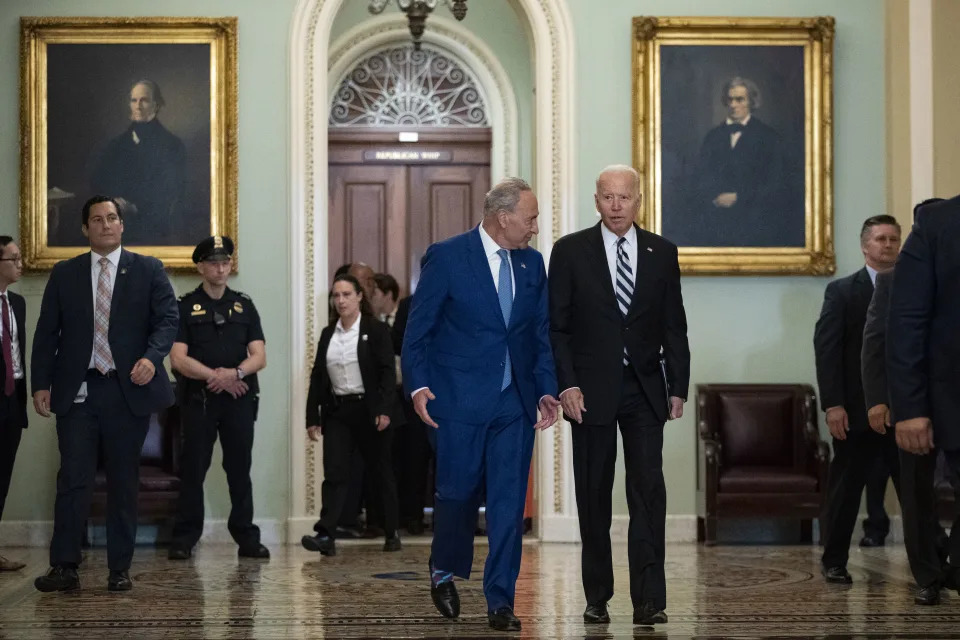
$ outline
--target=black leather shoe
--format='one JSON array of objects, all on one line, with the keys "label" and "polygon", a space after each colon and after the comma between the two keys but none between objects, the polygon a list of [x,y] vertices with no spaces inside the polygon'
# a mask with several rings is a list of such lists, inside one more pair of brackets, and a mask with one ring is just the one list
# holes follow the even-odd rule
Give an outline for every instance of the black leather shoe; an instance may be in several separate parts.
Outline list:
[{"label": "black leather shoe", "polygon": [[657,624],[664,624],[668,622],[668,617],[664,610],[658,608],[650,602],[645,602],[639,610],[634,609],[633,620],[633,624],[637,625],[650,626]]},{"label": "black leather shoe", "polygon": [[80,589],[80,584],[77,572],[75,568],[61,565],[51,567],[49,571],[44,575],[35,579],[35,588],[42,592],[68,591]]},{"label": "black leather shoe", "polygon": [[334,534],[336,538],[343,539],[359,539],[363,538],[363,532],[359,529],[355,527],[350,527],[336,526]]},{"label": "black leather shoe", "polygon": [[431,597],[434,604],[440,614],[447,618],[457,618],[460,613],[460,599],[456,588],[454,582],[451,580],[435,586],[431,585]]},{"label": "black leather shoe", "polygon": [[192,549],[183,547],[171,546],[168,551],[168,559],[173,560],[188,560],[192,555]]},{"label": "black leather shoe", "polygon": [[839,584],[850,584],[853,582],[851,577],[845,567],[822,567],[821,572],[828,583]]},{"label": "black leather shoe", "polygon": [[940,605],[940,584],[931,586],[920,588],[914,598],[914,603],[918,605],[929,606]]},{"label": "black leather shoe", "polygon": [[509,607],[502,607],[488,613],[488,622],[490,627],[496,630],[503,631],[521,631],[521,621],[517,618]]},{"label": "black leather shoe", "polygon": [[610,619],[606,604],[605,602],[600,604],[592,605],[587,605],[583,615],[584,622],[590,624],[605,624],[610,622]]},{"label": "black leather shoe", "polygon": [[316,536],[310,536],[304,535],[301,540],[301,545],[308,550],[318,552],[325,556],[336,556],[336,547],[334,539],[328,536],[314,535]]},{"label": "black leather shoe", "polygon": [[263,544],[257,543],[256,545],[244,546],[239,547],[237,556],[245,558],[266,559],[270,559],[270,552]]},{"label": "black leather shoe", "polygon": [[864,535],[859,542],[859,546],[863,548],[883,547],[885,544],[885,538],[866,535]]},{"label": "black leather shoe", "polygon": [[131,590],[133,585],[131,580],[127,571],[112,571],[111,569],[108,579],[108,590],[113,592],[122,591],[127,591]]},{"label": "black leather shoe", "polygon": [[392,536],[386,538],[383,549],[384,552],[394,552],[402,550],[402,545],[401,540],[398,534],[395,531]]}]

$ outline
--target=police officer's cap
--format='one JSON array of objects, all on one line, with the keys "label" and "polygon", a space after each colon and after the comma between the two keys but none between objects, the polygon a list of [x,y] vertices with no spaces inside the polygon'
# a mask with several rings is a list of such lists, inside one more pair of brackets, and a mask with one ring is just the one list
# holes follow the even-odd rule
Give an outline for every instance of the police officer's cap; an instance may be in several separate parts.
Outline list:
[{"label": "police officer's cap", "polygon": [[196,247],[192,255],[192,259],[195,264],[206,260],[217,260],[230,259],[234,251],[234,244],[231,237],[217,235],[211,236],[201,241]]}]

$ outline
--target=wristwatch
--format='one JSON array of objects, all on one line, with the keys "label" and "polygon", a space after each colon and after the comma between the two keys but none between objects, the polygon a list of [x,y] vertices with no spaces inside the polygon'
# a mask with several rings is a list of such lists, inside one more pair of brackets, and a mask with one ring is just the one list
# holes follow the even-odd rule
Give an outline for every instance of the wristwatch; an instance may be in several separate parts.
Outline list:
[{"label": "wristwatch", "polygon": [[245,376],[246,375],[242,368],[238,367],[236,369],[237,378],[238,380],[242,380]]}]

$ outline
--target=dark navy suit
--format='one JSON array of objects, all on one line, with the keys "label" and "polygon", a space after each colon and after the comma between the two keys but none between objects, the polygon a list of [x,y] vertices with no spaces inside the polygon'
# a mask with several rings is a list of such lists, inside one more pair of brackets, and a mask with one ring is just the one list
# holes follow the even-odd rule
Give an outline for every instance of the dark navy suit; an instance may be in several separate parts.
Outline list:
[{"label": "dark navy suit", "polygon": [[[129,569],[136,534],[139,479],[139,458],[151,414],[174,403],[174,396],[163,362],[177,336],[178,310],[174,292],[159,260],[122,250],[119,258],[109,317],[109,343],[116,370],[105,378],[89,368],[93,348],[94,316],[90,252],[55,265],[45,289],[33,347],[31,378],[33,392],[51,390],[51,410],[56,414],[61,466],[58,475],[54,530],[50,556],[51,565],[75,565],[80,562],[82,530],[88,514],[98,456],[101,447],[108,484],[108,562],[110,570],[121,571]],[[157,371],[152,380],[141,387],[133,383],[129,376],[136,362],[143,357],[151,361]],[[83,383],[87,382],[87,397],[80,403],[77,396]]]},{"label": "dark navy suit", "polygon": [[[542,255],[532,248],[510,251],[514,291],[509,327],[505,322],[478,227],[468,232],[430,246],[422,261],[420,281],[411,305],[402,351],[403,380],[407,394],[428,386],[437,398],[428,404],[428,412],[440,427],[434,431],[437,462],[432,565],[466,579],[470,575],[473,553],[473,536],[484,480],[487,524],[490,548],[484,572],[484,589],[489,611],[514,604],[514,590],[520,564],[523,509],[539,398],[558,393],[549,335],[547,280]],[[512,382],[501,392],[507,348],[510,354]]]}]

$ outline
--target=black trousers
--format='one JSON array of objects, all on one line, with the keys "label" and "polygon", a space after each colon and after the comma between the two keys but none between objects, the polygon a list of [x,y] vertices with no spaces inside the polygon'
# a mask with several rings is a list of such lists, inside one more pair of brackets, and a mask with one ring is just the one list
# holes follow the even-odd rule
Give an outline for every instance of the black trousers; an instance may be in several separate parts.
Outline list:
[{"label": "black trousers", "polygon": [[885,459],[881,457],[876,460],[874,465],[868,472],[866,487],[866,495],[867,517],[862,521],[863,535],[876,539],[884,539],[889,533],[890,521],[885,509],[885,500],[886,490],[891,474]]},{"label": "black trousers", "polygon": [[405,522],[422,522],[426,498],[426,491],[431,455],[431,448],[427,433],[428,428],[414,411],[412,402],[405,399],[402,404],[407,422],[395,431],[394,440],[394,463],[398,494],[400,519]]},{"label": "black trousers", "polygon": [[615,423],[601,425],[572,425],[573,465],[582,547],[581,567],[584,591],[588,604],[606,603],[614,594],[614,584],[610,536],[612,513],[612,496],[617,454],[617,425],[622,436],[626,471],[626,493],[629,513],[628,548],[631,599],[636,610],[648,601],[658,609],[666,609],[666,593],[664,567],[665,541],[666,491],[662,469],[663,423],[658,420],[632,370],[625,369],[620,405]]},{"label": "black trousers", "polygon": [[[0,519],[2,516],[9,489],[16,456],[21,439],[23,427],[19,418],[13,417],[21,415],[22,404],[19,399],[19,388],[15,388],[14,395],[6,396],[0,391],[0,446]],[[25,384],[22,379],[16,381],[16,386]]]},{"label": "black trousers", "polygon": [[88,396],[83,403],[74,403],[66,414],[57,416],[56,424],[61,462],[57,480],[53,536],[50,549],[50,565],[77,565],[81,560],[81,542],[90,507],[99,452],[102,452],[107,482],[107,540],[109,569],[116,571],[128,570],[132,560],[136,536],[139,481],[140,455],[149,424],[149,416],[136,416],[130,412],[116,377],[108,378],[89,372],[86,378]]},{"label": "black trousers", "polygon": [[203,532],[204,514],[204,499],[203,484],[211,462],[214,445],[219,435],[222,451],[222,465],[226,474],[231,502],[228,529],[235,542],[242,547],[251,547],[260,544],[260,530],[253,522],[253,492],[250,474],[258,398],[250,393],[237,399],[224,392],[219,394],[207,393],[205,402],[188,401],[181,409],[183,447],[181,455],[181,488],[172,545],[188,549],[196,545]]},{"label": "black trousers", "polygon": [[322,500],[324,511],[314,528],[320,534],[333,536],[347,502],[352,471],[351,459],[355,450],[360,450],[365,466],[375,472],[374,476],[383,507],[384,530],[388,536],[394,533],[398,527],[397,494],[391,458],[393,432],[390,428],[378,432],[361,400],[352,400],[344,402],[331,411],[323,432],[324,443],[323,460],[325,477],[322,487]]},{"label": "black trousers", "polygon": [[[939,521],[934,481],[938,454],[936,450],[926,455],[916,455],[900,450],[901,507],[903,520],[904,542],[911,570],[918,585],[922,588],[942,583],[944,579],[942,558],[946,553],[941,547],[944,533]],[[960,567],[960,535],[952,535],[949,542],[951,562]],[[958,520],[951,531],[960,533]]]},{"label": "black trousers", "polygon": [[821,560],[824,567],[845,567],[849,556],[849,548],[858,517],[862,496],[870,471],[881,457],[893,474],[894,485],[899,498],[901,493],[899,456],[893,429],[887,429],[887,434],[881,435],[869,429],[865,431],[848,431],[846,440],[833,439],[833,459],[830,465],[827,500],[823,514],[824,536],[824,551]]}]

